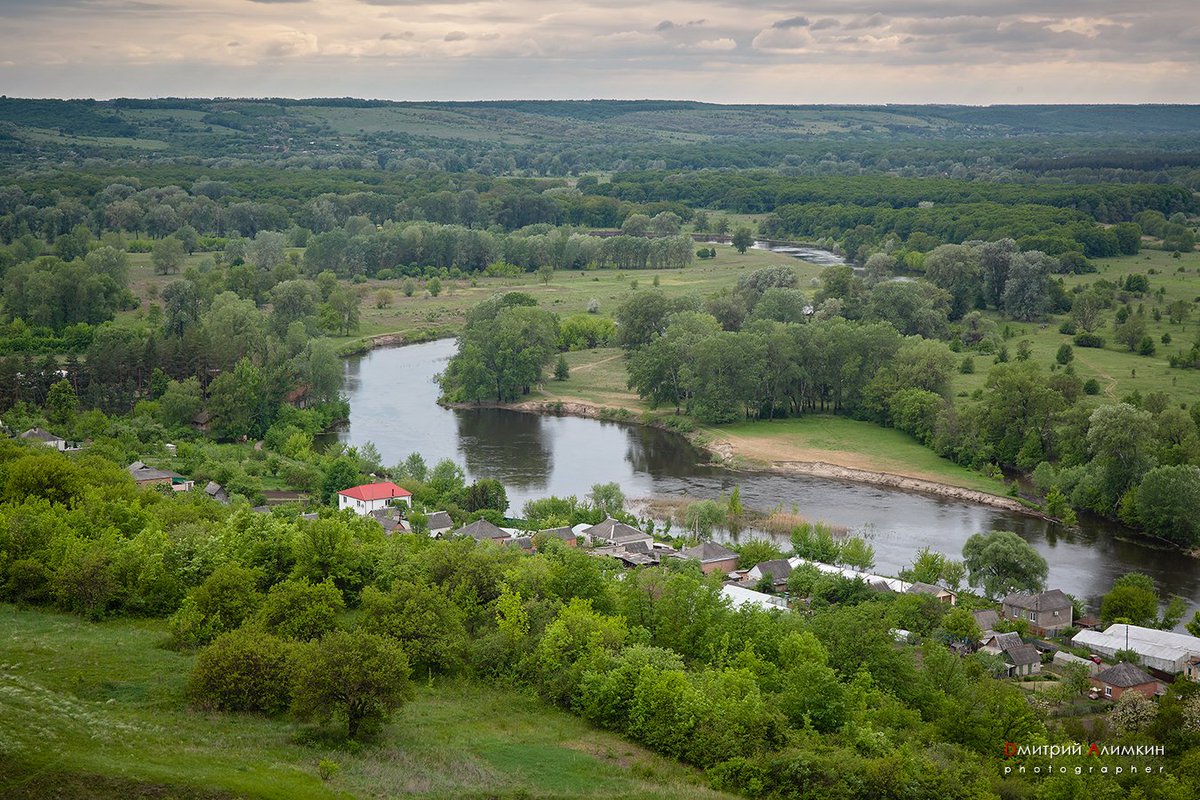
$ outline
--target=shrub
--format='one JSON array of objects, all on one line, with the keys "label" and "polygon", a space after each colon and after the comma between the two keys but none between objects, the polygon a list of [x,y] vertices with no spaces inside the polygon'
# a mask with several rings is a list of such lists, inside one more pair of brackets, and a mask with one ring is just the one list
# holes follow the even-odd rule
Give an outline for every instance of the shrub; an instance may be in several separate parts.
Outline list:
[{"label": "shrub", "polygon": [[1083,383],[1083,392],[1088,395],[1099,395],[1101,388],[1099,382],[1094,378],[1090,378]]},{"label": "shrub", "polygon": [[247,627],[221,635],[198,654],[189,679],[188,691],[193,703],[201,708],[228,711],[254,711],[273,714],[286,710],[291,700],[290,692],[293,646],[259,629]]},{"label": "shrub", "polygon": [[1086,348],[1102,348],[1105,344],[1105,339],[1097,334],[1091,333],[1082,333],[1075,336],[1073,340],[1075,346]]},{"label": "shrub", "polygon": [[346,607],[341,593],[329,580],[314,584],[305,578],[284,581],[271,588],[258,613],[258,619],[265,629],[283,638],[305,641],[321,637],[335,627],[337,617]]}]

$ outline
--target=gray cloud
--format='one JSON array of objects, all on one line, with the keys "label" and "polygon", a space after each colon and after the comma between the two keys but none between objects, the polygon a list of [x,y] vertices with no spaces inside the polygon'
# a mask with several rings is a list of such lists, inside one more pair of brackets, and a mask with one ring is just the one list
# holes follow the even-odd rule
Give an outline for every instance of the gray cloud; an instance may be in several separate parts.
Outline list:
[{"label": "gray cloud", "polygon": [[772,24],[772,28],[782,29],[808,27],[810,26],[809,18],[802,16],[796,16],[786,19],[780,20]]},{"label": "gray cloud", "polygon": [[[583,0],[575,4],[535,0],[171,0],[0,0],[0,82],[11,95],[21,87],[88,87],[96,95],[149,93],[194,95],[224,75],[217,94],[296,93],[312,96],[318,86],[337,95],[409,96],[416,91],[438,96],[507,97],[517,86],[527,96],[624,96],[625,92],[706,99],[820,100],[824,102],[876,100],[984,101],[1017,99],[1018,83],[1037,88],[1037,98],[1078,102],[1121,99],[1195,101],[1200,81],[1200,9],[1194,0],[1156,0],[1135,5],[1123,0],[809,0],[801,6],[789,0],[696,0],[678,8],[651,7],[642,0]],[[62,48],[61,41],[104,41],[103,48]],[[424,83],[396,84],[398,65]],[[185,64],[192,73],[167,68]]]}]

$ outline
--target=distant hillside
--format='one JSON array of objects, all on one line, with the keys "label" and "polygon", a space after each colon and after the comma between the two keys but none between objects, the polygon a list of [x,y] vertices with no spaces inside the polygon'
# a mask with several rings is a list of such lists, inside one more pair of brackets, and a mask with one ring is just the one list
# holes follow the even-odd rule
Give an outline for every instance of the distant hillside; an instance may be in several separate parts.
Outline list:
[{"label": "distant hillside", "polygon": [[[943,174],[955,163],[1011,166],[1033,172],[1096,167],[1145,171],[1196,167],[1193,133],[1200,125],[1200,106],[945,106],[719,105],[687,101],[644,100],[436,102],[411,103],[352,99],[196,99],[38,100],[0,97],[0,151],[16,162],[75,162],[89,158],[164,163],[205,159],[308,168],[392,168],[430,166],[451,172],[552,175],[637,168],[812,167],[836,162],[838,175],[864,170],[908,168],[915,174]],[[1107,152],[1108,159],[1088,160],[1091,153]]]}]

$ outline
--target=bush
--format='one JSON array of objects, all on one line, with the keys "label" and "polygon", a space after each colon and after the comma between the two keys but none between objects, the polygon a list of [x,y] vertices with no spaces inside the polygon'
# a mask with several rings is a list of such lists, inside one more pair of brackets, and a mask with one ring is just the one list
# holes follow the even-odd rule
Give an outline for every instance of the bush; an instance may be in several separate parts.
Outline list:
[{"label": "bush", "polygon": [[1138,353],[1143,356],[1152,356],[1156,351],[1156,346],[1154,341],[1148,334],[1141,339],[1138,345]]},{"label": "bush", "polygon": [[1091,333],[1082,333],[1075,336],[1073,340],[1075,346],[1085,348],[1103,348],[1105,344],[1105,339],[1097,334]]},{"label": "bush", "polygon": [[261,575],[258,570],[248,569],[235,562],[229,562],[219,567],[198,587],[190,593],[179,610],[168,620],[173,642],[177,647],[192,647],[206,644],[222,633],[234,630],[257,611],[263,597],[256,587]]},{"label": "bush", "polygon": [[243,628],[220,636],[198,654],[190,676],[188,689],[192,702],[201,708],[228,711],[255,711],[270,714],[278,713],[286,709],[290,703],[293,646],[259,629]]},{"label": "bush", "polygon": [[1094,378],[1090,378],[1083,383],[1083,390],[1085,394],[1094,396],[1099,394],[1101,389],[1099,382]]},{"label": "bush", "polygon": [[345,608],[342,593],[328,580],[315,584],[306,579],[293,579],[278,584],[271,588],[258,613],[258,619],[265,629],[283,638],[304,641],[321,637],[335,627],[337,617]]}]

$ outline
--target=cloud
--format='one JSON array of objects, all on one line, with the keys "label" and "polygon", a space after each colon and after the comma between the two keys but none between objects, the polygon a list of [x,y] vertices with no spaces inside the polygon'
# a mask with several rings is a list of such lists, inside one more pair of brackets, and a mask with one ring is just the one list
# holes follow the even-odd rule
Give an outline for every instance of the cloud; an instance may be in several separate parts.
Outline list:
[{"label": "cloud", "polygon": [[[16,66],[6,72],[6,91],[89,91],[104,96],[123,94],[198,94],[200,86],[215,85],[220,94],[274,92],[313,95],[321,85],[340,95],[422,92],[447,98],[464,91],[489,97],[540,92],[557,96],[621,95],[628,92],[710,99],[756,95],[766,99],[836,99],[835,91],[846,91],[846,99],[911,97],[919,90],[930,101],[1031,98],[1092,102],[1118,98],[1194,102],[1200,74],[1200,7],[1194,0],[1156,0],[1133,5],[1125,0],[1015,0],[987,4],[977,0],[808,0],[802,5],[776,0],[691,0],[652,7],[641,0],[583,0],[577,3],[548,3],[543,0],[15,0],[0,0],[0,56]],[[398,67],[408,76],[427,68],[421,83],[395,81]],[[1018,95],[1014,75],[1027,73],[1025,95]],[[228,84],[210,84],[207,76],[235,75]],[[700,53],[720,54],[720,67],[699,57]],[[166,67],[186,64],[195,78]],[[85,42],[78,48],[62,48],[62,41]]]},{"label": "cloud", "polygon": [[796,16],[785,19],[773,23],[772,27],[778,29],[784,29],[810,26],[810,22],[808,18],[803,16]]},{"label": "cloud", "polygon": [[734,50],[737,46],[736,42],[730,38],[721,38],[712,40],[704,40],[692,45],[693,48],[701,50],[721,51]]}]

